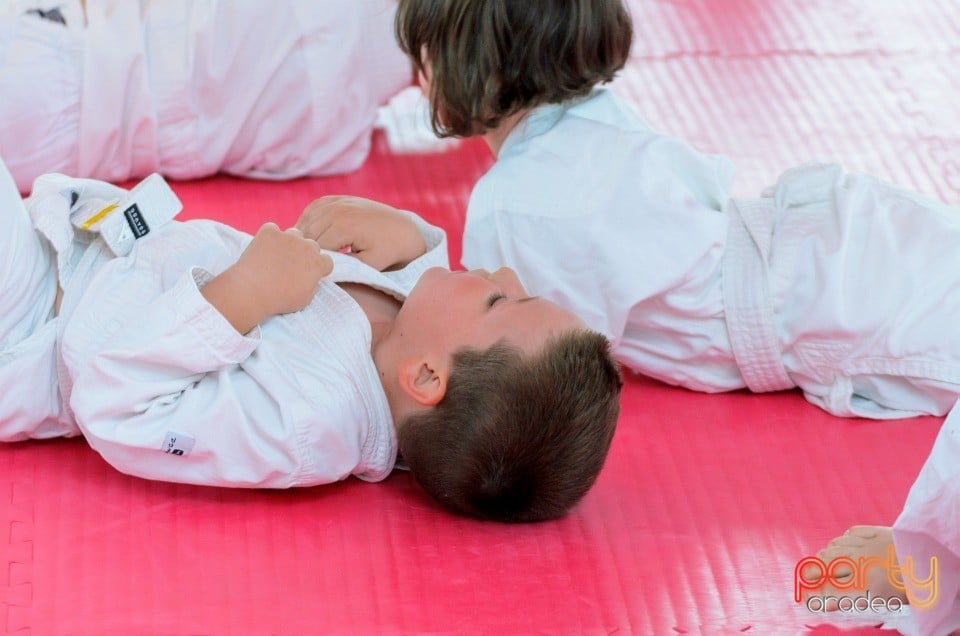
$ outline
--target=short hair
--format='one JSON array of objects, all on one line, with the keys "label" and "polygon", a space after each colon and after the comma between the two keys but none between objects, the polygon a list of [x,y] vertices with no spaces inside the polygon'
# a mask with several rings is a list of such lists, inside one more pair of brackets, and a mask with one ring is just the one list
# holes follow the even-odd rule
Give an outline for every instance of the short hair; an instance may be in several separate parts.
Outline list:
[{"label": "short hair", "polygon": [[633,33],[631,18],[621,0],[400,0],[394,27],[398,43],[421,73],[430,64],[431,124],[440,137],[476,135],[497,127],[503,118],[544,103],[558,103],[588,94],[595,85],[611,81],[628,59]]},{"label": "short hair", "polygon": [[576,504],[593,485],[605,461],[616,426],[622,382],[617,364],[611,356],[609,342],[599,333],[577,330],[552,339],[538,355],[528,356],[501,342],[484,351],[463,350],[456,353],[445,396],[434,408],[408,417],[397,429],[400,454],[421,487],[447,509],[473,517],[508,522],[532,522],[560,517]]}]

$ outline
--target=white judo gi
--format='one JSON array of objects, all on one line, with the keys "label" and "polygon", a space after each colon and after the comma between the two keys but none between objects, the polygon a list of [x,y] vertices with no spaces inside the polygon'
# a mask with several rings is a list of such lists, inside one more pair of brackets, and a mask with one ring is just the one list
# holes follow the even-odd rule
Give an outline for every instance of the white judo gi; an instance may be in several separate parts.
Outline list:
[{"label": "white judo gi", "polygon": [[[146,478],[205,485],[280,488],[328,483],[353,475],[372,482],[385,478],[395,464],[396,442],[392,418],[371,354],[371,328],[363,311],[336,282],[365,283],[403,300],[427,267],[447,266],[445,234],[414,215],[429,251],[400,271],[381,273],[351,257],[333,252],[334,272],[322,281],[312,302],[300,312],[270,318],[246,335],[239,334],[199,293],[203,283],[235,262],[251,236],[211,221],[175,222],[180,203],[159,176],[151,177],[129,193],[105,183],[52,175],[40,178],[25,208],[0,162],[0,213],[13,232],[2,234],[3,275],[0,288],[5,304],[0,326],[0,440],[83,434],[92,447],[120,471]],[[76,228],[112,202],[118,203],[95,227],[98,235]],[[58,317],[52,317],[58,275],[65,292]]]},{"label": "white judo gi", "polygon": [[[894,541],[897,554],[914,555],[916,577],[924,578],[929,576],[930,556],[938,558],[938,573],[937,602],[927,609],[914,611],[917,633],[923,636],[946,636],[960,629],[960,433],[960,408],[954,408],[946,420],[936,440],[932,451],[910,491],[903,510],[894,524]],[[920,599],[929,599],[930,590],[916,590]]]},{"label": "white judo gi", "polygon": [[[631,369],[671,383],[702,391],[802,389],[807,399],[835,415],[889,418],[948,413],[960,395],[960,210],[865,175],[845,174],[839,166],[810,164],[788,171],[757,200],[736,200],[728,196],[734,170],[726,159],[700,154],[683,142],[652,130],[632,109],[601,88],[580,101],[536,108],[507,136],[494,167],[477,183],[470,199],[464,235],[463,264],[470,268],[514,267],[527,289],[570,309],[612,340],[616,356]],[[939,528],[950,533],[954,551],[960,530],[956,524]]]},{"label": "white judo gi", "polygon": [[[392,0],[277,0],[88,0],[86,23],[78,0],[45,3],[41,0],[8,0],[0,4],[0,152],[23,193],[37,176],[54,171],[116,182],[157,172],[176,178],[196,178],[220,171],[242,176],[275,179],[346,172],[356,168],[366,159],[378,107],[412,80],[410,63],[396,45],[392,30],[395,4]],[[66,25],[42,16],[34,10],[57,8]]]},{"label": "white judo gi", "polygon": [[746,388],[761,392],[799,386],[809,400],[836,415],[887,418],[946,413],[960,395],[960,331],[953,326],[960,313],[960,211],[866,175],[844,173],[839,166],[811,164],[788,171],[757,200],[730,199],[733,170],[727,159],[700,154],[679,140],[655,132],[609,91],[599,90],[575,104],[544,106],[529,114],[507,138],[493,167],[477,184],[471,196],[464,233],[463,264],[470,268],[514,267],[528,289],[572,310],[613,341],[619,360],[636,371],[695,390],[713,392]]}]

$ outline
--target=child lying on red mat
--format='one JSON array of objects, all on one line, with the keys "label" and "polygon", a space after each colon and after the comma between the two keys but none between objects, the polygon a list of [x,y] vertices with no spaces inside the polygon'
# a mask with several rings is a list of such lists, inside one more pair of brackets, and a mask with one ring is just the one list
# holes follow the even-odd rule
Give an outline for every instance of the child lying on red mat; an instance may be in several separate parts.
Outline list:
[{"label": "child lying on red mat", "polygon": [[489,519],[531,521],[561,516],[585,494],[601,469],[615,428],[621,382],[606,339],[567,310],[527,294],[511,270],[449,272],[444,232],[411,214],[360,199],[320,199],[306,208],[296,230],[266,225],[253,237],[212,221],[176,222],[181,203],[156,174],[129,192],[102,182],[51,175],[40,178],[25,202],[0,161],[0,212],[2,216],[0,349],[0,440],[81,435],[117,469],[144,478],[220,486],[285,488],[332,482],[353,475],[370,482],[385,479],[400,455],[426,492],[454,511]]},{"label": "child lying on red mat", "polygon": [[[837,165],[806,165],[788,171],[758,199],[731,199],[732,167],[727,159],[701,154],[682,141],[656,131],[611,92],[597,86],[612,79],[628,58],[632,37],[632,24],[622,1],[482,0],[465,4],[448,0],[400,0],[396,26],[398,41],[419,71],[420,82],[430,101],[434,128],[442,136],[483,136],[497,160],[472,191],[464,231],[463,264],[472,268],[513,267],[528,289],[582,316],[590,327],[610,337],[616,357],[632,370],[694,390],[716,392],[747,388],[759,392],[801,388],[809,401],[836,415],[888,418],[947,414],[960,395],[960,210],[865,175],[847,174]],[[829,548],[830,554],[883,554],[894,539],[900,552],[924,564],[931,553],[939,554],[944,573],[939,611],[922,613],[926,624],[960,626],[960,469],[929,471],[949,464],[931,459],[895,528],[856,528]]]}]

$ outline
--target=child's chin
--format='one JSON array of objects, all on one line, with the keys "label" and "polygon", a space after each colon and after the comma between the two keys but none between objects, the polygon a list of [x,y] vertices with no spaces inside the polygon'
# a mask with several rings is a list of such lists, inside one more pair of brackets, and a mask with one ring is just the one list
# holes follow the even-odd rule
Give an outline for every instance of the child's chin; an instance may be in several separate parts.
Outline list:
[{"label": "child's chin", "polygon": [[428,287],[431,282],[441,277],[450,273],[450,271],[441,267],[432,267],[423,272],[411,291],[410,295],[426,287]]}]

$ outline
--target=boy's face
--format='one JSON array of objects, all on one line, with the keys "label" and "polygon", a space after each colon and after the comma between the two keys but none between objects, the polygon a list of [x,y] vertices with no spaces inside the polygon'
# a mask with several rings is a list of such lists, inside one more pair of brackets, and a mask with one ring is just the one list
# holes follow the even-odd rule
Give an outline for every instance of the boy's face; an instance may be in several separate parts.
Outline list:
[{"label": "boy's face", "polygon": [[527,355],[536,354],[551,336],[577,329],[587,329],[585,323],[572,313],[545,299],[529,296],[512,269],[502,268],[492,273],[481,270],[466,272],[453,272],[440,268],[434,268],[425,272],[402,306],[393,327],[394,333],[402,334],[403,348],[408,356],[430,354],[449,356],[464,348],[484,350],[502,340]]}]

